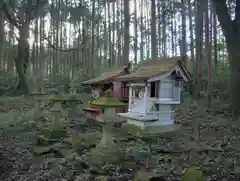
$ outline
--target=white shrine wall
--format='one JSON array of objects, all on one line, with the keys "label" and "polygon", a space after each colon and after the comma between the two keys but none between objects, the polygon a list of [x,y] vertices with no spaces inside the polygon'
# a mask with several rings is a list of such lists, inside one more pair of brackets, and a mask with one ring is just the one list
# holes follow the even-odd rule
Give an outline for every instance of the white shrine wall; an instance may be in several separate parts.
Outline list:
[{"label": "white shrine wall", "polygon": [[167,77],[163,80],[160,81],[159,88],[159,99],[160,99],[164,100],[169,101],[173,100],[173,81],[172,76],[169,76]]},{"label": "white shrine wall", "polygon": [[[148,94],[150,99],[156,102],[163,102],[171,104],[171,103],[174,104],[180,103],[180,94],[181,90],[180,86],[177,86],[176,83],[176,79],[175,81],[171,75],[168,76],[163,79],[165,80],[160,80],[160,83],[157,85],[159,86],[157,90],[159,91],[158,93],[159,97],[151,98],[150,97],[150,93]],[[151,90],[149,87],[149,91]]]},{"label": "white shrine wall", "polygon": [[129,104],[129,112],[138,113],[142,113],[143,115],[146,111],[145,110],[144,97],[145,87],[143,86],[132,86],[132,95],[131,99],[132,98],[130,103]]},{"label": "white shrine wall", "polygon": [[[158,94],[159,97],[152,97],[151,99],[150,94],[151,88],[150,83],[147,87],[147,102],[144,98],[145,89],[145,85],[144,83],[132,84],[130,85],[132,90],[132,95],[129,104],[129,112],[145,114],[146,113],[153,112],[157,111],[154,105],[155,104],[159,104],[159,110],[168,109],[170,110],[169,105],[176,104],[180,104],[180,86],[177,86],[175,81],[171,75],[168,76],[164,78],[166,79],[159,81],[161,82],[157,85],[160,86],[155,90],[159,91]],[[161,113],[163,118],[166,117],[164,111]]]}]

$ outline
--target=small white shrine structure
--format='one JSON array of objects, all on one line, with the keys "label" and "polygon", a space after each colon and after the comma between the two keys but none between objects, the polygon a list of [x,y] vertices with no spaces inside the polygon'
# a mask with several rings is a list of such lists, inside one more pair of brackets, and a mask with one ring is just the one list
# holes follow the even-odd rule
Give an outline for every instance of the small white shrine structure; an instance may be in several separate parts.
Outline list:
[{"label": "small white shrine structure", "polygon": [[178,56],[180,57],[165,58],[152,61],[147,61],[141,64],[138,69],[127,75],[117,77],[116,79],[122,82],[127,82],[129,87],[129,99],[128,112],[124,113],[118,113],[117,116],[126,118],[129,124],[133,124],[139,126],[143,128],[150,126],[157,126],[170,125],[174,124],[174,111],[173,106],[180,104],[181,82],[185,81],[186,82],[191,80],[191,77],[184,64],[182,57]]}]

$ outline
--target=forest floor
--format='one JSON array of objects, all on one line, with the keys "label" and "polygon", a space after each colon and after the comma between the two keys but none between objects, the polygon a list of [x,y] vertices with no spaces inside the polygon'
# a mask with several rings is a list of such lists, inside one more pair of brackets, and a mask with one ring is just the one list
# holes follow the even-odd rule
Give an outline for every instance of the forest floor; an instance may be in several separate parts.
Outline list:
[{"label": "forest floor", "polygon": [[[39,143],[40,138],[46,136],[45,131],[50,129],[48,122],[51,118],[51,113],[48,111],[49,107],[45,107],[46,112],[43,115],[33,116],[33,100],[26,97],[20,97],[16,98],[1,98],[0,102],[8,112],[4,112],[0,113],[0,129],[1,134],[0,155],[0,181],[44,181],[48,180],[57,181],[82,181],[93,180],[89,175],[89,168],[86,168],[86,164],[77,162],[73,158],[80,159],[99,138],[100,133],[97,128],[91,128],[84,125],[85,118],[81,110],[86,105],[82,104],[74,108],[64,110],[65,119],[63,123],[67,130],[64,138],[59,139],[55,139],[54,143]],[[178,180],[182,174],[188,167],[195,166],[199,166],[204,173],[205,180],[212,181],[228,181],[240,180],[240,130],[238,122],[233,122],[227,106],[219,103],[214,103],[212,110],[208,109],[200,104],[196,107],[184,102],[176,112],[176,119],[178,123],[183,125],[180,132],[163,135],[160,139],[160,143],[153,153],[159,160],[154,172],[165,177],[169,180]],[[126,181],[131,179],[131,173],[135,163],[123,163],[121,167],[122,172],[118,175],[113,173],[117,170],[109,165],[101,169],[113,172],[112,180]],[[95,180],[107,180],[105,175],[98,174]],[[89,99],[89,95],[82,95],[85,104]],[[83,137],[87,134],[90,138]],[[82,135],[81,140],[78,135]]]}]

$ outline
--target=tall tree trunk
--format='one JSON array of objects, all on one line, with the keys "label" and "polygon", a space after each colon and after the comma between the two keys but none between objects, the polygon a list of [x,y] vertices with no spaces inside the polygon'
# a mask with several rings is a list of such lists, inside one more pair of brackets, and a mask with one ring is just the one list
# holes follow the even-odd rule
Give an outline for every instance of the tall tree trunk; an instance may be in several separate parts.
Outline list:
[{"label": "tall tree trunk", "polygon": [[[236,41],[235,43],[228,43],[227,48],[228,46],[228,52],[230,67],[229,86],[230,84],[230,98],[231,104],[233,108],[234,117],[237,119],[240,115],[240,108],[239,104],[240,98],[240,62],[239,64],[240,57],[240,53],[239,51],[240,47],[240,43]],[[239,37],[238,39],[239,41],[240,35],[237,36]]]},{"label": "tall tree trunk", "polygon": [[104,9],[104,62],[105,60],[104,64],[107,65],[108,68],[110,68],[109,66],[109,62],[107,61],[108,59],[108,36],[107,21],[107,4],[105,4]]},{"label": "tall tree trunk", "polygon": [[17,88],[19,88],[19,93],[22,94],[27,94],[29,91],[27,83],[25,78],[29,62],[29,43],[28,41],[30,24],[32,20],[34,20],[38,11],[42,4],[43,5],[48,1],[39,1],[34,5],[32,1],[28,0],[25,7],[26,7],[25,12],[19,12],[19,14],[15,17],[25,17],[20,20],[12,17],[9,11],[7,3],[3,2],[2,6],[5,14],[11,24],[18,28],[19,32],[18,47],[18,54],[16,59],[15,60],[16,68],[19,78],[19,84]]},{"label": "tall tree trunk", "polygon": [[186,37],[186,8],[185,6],[186,2],[185,0],[181,0],[182,6],[182,13],[181,11],[182,15],[182,39],[181,44],[182,46],[181,53],[183,57],[183,62],[184,60],[185,64],[189,70],[189,66],[185,56],[187,55]]},{"label": "tall tree trunk", "polygon": [[112,50],[111,61],[114,62],[114,65],[119,65],[117,61],[116,63],[116,52],[115,47],[116,41],[115,43],[116,31],[116,26],[115,28],[116,24],[116,9],[115,11],[116,7],[115,9],[116,5],[116,2],[112,2],[113,15],[112,20],[113,18],[113,23],[112,30],[113,28],[112,37]]},{"label": "tall tree trunk", "polygon": [[[13,45],[14,39],[14,26],[11,24],[9,24],[9,30],[8,35],[9,39],[8,43],[11,45]],[[13,57],[9,58],[8,57],[7,67],[7,71],[9,72],[13,72],[14,62],[12,58]],[[9,52],[13,53],[15,50],[14,51],[15,47],[13,50],[13,46],[12,49],[8,50],[8,54]]]},{"label": "tall tree trunk", "polygon": [[137,11],[137,2],[138,1],[134,0],[134,36],[135,34],[134,41],[134,57],[135,55],[134,60],[134,64],[137,65],[138,51],[138,26]]},{"label": "tall tree trunk", "polygon": [[4,24],[5,19],[4,17],[4,13],[0,8],[0,62],[4,61],[3,60],[4,48],[5,37]]},{"label": "tall tree trunk", "polygon": [[144,28],[144,26],[143,17],[144,19],[143,14],[143,2],[145,1],[141,0],[140,7],[140,38],[141,36],[140,40],[141,38],[140,45],[140,61],[143,61],[144,57],[144,32],[143,34]]},{"label": "tall tree trunk", "polygon": [[214,8],[211,8],[213,16],[212,18],[213,30],[213,45],[214,43],[213,52],[214,60],[214,64],[217,64],[218,62],[218,57],[217,42],[217,21],[216,14]]},{"label": "tall tree trunk", "polygon": [[163,46],[162,47],[162,51],[163,57],[166,57],[167,55],[167,48],[166,50],[167,46],[166,43],[167,43],[166,38],[167,40],[166,30],[167,26],[166,17],[167,19],[166,14],[166,2],[164,1],[162,1],[162,42]]},{"label": "tall tree trunk", "polygon": [[121,58],[122,60],[121,55],[121,50],[120,52],[121,48],[121,17],[120,19],[121,15],[121,12],[119,7],[120,7],[121,0],[120,3],[118,0],[117,3],[117,13],[116,11],[117,19],[116,29],[117,33],[117,47],[116,45],[117,49],[117,60],[119,65],[121,62]]},{"label": "tall tree trunk", "polygon": [[124,39],[123,56],[122,63],[124,64],[129,62],[129,45],[130,41],[129,30],[130,23],[129,6],[129,0],[124,0]]},{"label": "tall tree trunk", "polygon": [[[96,58],[95,54],[96,55],[95,45],[96,47],[95,42],[95,34],[96,28],[95,30],[96,23],[95,25],[96,21],[95,14],[96,14],[96,10],[95,6],[96,4],[95,0],[93,0],[92,3],[92,30],[91,34],[92,42],[91,40],[92,45],[91,46],[91,50],[92,52],[91,57],[89,61],[91,61],[91,66],[94,70],[96,67],[94,67],[94,64],[96,63],[95,56]],[[94,72],[91,72],[92,76],[93,75],[92,73]]]},{"label": "tall tree trunk", "polygon": [[26,76],[29,60],[29,44],[27,38],[28,40],[29,27],[29,23],[26,23],[26,22],[19,28],[19,32],[20,36],[18,42],[18,55],[16,59],[15,58],[16,68],[19,78],[19,87],[18,85],[19,90],[18,94],[28,94],[29,91],[25,76]]},{"label": "tall tree trunk", "polygon": [[[190,44],[191,60],[193,66],[193,60],[194,61],[195,61],[194,50],[194,43],[193,32],[194,34],[193,27],[193,22],[192,24],[193,19],[193,15],[192,15],[193,13],[192,4],[191,0],[189,0],[188,3],[189,18],[189,22],[190,38]],[[193,67],[192,65],[190,70],[191,74],[193,71]]]},{"label": "tall tree trunk", "polygon": [[197,97],[200,95],[202,80],[202,52],[203,45],[202,41],[203,37],[203,13],[202,2],[198,0],[197,1],[197,8],[196,25],[196,50],[197,68],[197,78],[196,83],[197,81],[197,87],[195,93]]},{"label": "tall tree trunk", "polygon": [[212,50],[210,46],[210,42],[211,28],[213,27],[209,26],[210,22],[209,19],[211,20],[211,16],[209,17],[209,11],[208,4],[208,0],[205,0],[204,3],[204,14],[205,32],[205,53],[208,65],[208,80],[207,84],[208,100],[208,105],[209,109],[211,107],[212,89],[212,63],[211,52]]},{"label": "tall tree trunk", "polygon": [[226,0],[212,0],[213,7],[214,7],[224,35],[226,39],[229,60],[230,70],[229,82],[230,94],[230,99],[234,116],[235,120],[236,119],[240,116],[240,108],[239,104],[240,100],[240,64],[239,59],[240,61],[240,33],[239,29],[240,25],[240,2],[236,0],[235,16],[235,20],[232,21],[226,4]]},{"label": "tall tree trunk", "polygon": [[151,53],[152,59],[155,59],[157,55],[157,49],[156,45],[157,47],[156,30],[156,4],[155,0],[151,0],[151,50],[152,48]]}]

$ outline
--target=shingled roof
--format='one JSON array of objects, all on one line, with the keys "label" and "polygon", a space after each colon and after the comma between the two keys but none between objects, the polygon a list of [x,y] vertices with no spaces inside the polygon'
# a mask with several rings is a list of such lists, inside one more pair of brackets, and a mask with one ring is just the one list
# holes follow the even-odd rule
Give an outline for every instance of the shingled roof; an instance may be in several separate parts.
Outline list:
[{"label": "shingled roof", "polygon": [[174,68],[178,66],[189,80],[191,80],[191,77],[189,73],[185,67],[182,61],[182,57],[180,56],[176,56],[178,57],[164,58],[160,58],[156,60],[148,61],[147,61],[141,64],[138,69],[134,71],[130,74],[117,77],[118,80],[121,81],[136,81],[147,80],[156,76],[159,76],[167,73],[171,71],[173,71]]},{"label": "shingled roof", "polygon": [[111,82],[117,77],[123,75],[131,73],[128,71],[130,71],[129,69],[131,68],[131,64],[129,63],[125,65],[118,68],[111,68],[107,69],[100,74],[100,75],[96,77],[86,81],[81,84],[86,85],[103,84],[107,84]]}]

